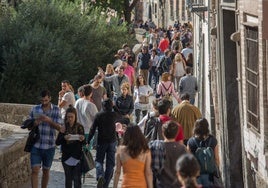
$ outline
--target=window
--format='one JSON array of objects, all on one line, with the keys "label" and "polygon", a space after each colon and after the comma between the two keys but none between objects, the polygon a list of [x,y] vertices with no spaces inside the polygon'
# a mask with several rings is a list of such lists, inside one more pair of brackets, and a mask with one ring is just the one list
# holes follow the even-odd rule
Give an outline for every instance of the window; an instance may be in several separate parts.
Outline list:
[{"label": "window", "polygon": [[157,17],[158,12],[157,9],[157,4],[155,2],[154,7],[154,13],[156,19]]},{"label": "window", "polygon": [[174,4],[173,6],[174,0],[170,0],[170,4],[169,2],[170,6],[170,19],[173,20],[174,20]]},{"label": "window", "polygon": [[176,20],[179,20],[179,0],[177,0],[176,3],[176,7],[175,11],[176,15]]},{"label": "window", "polygon": [[259,74],[258,67],[259,69],[258,54],[258,28],[256,27],[250,27],[246,26],[246,34],[245,38],[246,42],[246,80],[247,110],[247,121],[248,127],[252,127],[259,131]]}]

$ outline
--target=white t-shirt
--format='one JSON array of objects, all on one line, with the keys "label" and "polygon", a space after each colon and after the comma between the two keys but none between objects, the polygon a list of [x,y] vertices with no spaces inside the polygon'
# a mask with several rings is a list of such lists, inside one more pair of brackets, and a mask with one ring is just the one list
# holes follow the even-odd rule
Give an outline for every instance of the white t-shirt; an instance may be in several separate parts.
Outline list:
[{"label": "white t-shirt", "polygon": [[77,122],[81,124],[84,128],[85,135],[86,134],[88,134],[91,127],[93,123],[94,118],[98,111],[96,105],[88,100],[84,99],[85,98],[81,98],[77,100],[75,104],[75,108],[77,109]]},{"label": "white t-shirt", "polygon": [[73,92],[69,91],[70,92],[67,92],[63,95],[62,100],[67,102],[66,103],[61,109],[61,113],[63,121],[64,120],[67,108],[69,108],[69,104],[70,105],[74,106],[75,104],[75,97]]},{"label": "white t-shirt", "polygon": [[148,96],[153,94],[153,89],[148,85],[142,85],[144,86],[136,87],[134,89],[134,94],[133,94],[135,98],[134,104],[134,108],[136,109],[145,110],[149,110],[150,108],[150,103],[148,104],[143,104],[139,103],[139,99],[138,95],[143,95]]}]

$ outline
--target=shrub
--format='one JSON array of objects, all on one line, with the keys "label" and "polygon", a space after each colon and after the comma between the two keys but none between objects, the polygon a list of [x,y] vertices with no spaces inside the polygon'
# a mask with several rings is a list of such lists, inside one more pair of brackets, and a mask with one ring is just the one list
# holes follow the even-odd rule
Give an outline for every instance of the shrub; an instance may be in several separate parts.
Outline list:
[{"label": "shrub", "polygon": [[113,56],[122,44],[126,42],[133,46],[135,40],[128,34],[126,26],[111,25],[106,23],[105,18],[99,10],[91,10],[89,14],[80,14],[80,4],[73,2],[67,2],[63,0],[47,1],[37,0],[33,1],[28,1],[20,4],[17,11],[9,10],[1,15],[0,24],[0,65],[2,68],[0,87],[0,102],[25,103],[31,104],[37,102],[37,96],[42,89],[49,89],[56,100],[61,81],[66,79],[70,80],[75,89],[81,85],[87,83],[96,74],[98,66],[104,66],[108,63],[113,63]]}]

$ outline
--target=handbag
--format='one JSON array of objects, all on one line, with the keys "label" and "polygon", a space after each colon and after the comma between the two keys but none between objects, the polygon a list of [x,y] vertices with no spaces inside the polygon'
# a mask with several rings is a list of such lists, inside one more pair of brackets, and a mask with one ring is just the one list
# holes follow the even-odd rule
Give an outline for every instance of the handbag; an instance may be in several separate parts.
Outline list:
[{"label": "handbag", "polygon": [[144,104],[149,104],[149,97],[144,95],[139,95],[139,103]]},{"label": "handbag", "polygon": [[92,155],[90,151],[86,149],[84,149],[82,150],[81,163],[81,172],[84,174],[91,170],[95,168],[95,162]]},{"label": "handbag", "polygon": [[149,104],[149,96],[144,95],[140,95],[139,90],[138,88],[138,91],[139,103],[144,104]]}]

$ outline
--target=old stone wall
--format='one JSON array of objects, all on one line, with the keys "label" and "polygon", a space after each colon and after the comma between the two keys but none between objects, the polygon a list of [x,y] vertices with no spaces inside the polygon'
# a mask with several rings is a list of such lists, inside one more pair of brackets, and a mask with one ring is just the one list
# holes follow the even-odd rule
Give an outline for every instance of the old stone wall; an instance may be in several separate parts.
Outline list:
[{"label": "old stone wall", "polygon": [[26,182],[29,181],[31,171],[30,166],[30,157],[29,153],[24,152],[24,148],[25,144],[28,134],[28,130],[22,130],[19,125],[26,119],[32,106],[33,105],[14,104],[10,104],[0,103],[0,188],[18,188]]},{"label": "old stone wall", "polygon": [[20,104],[2,103],[0,103],[0,122],[3,122],[16,125],[20,125],[27,117],[28,116],[30,111],[33,106],[34,105]]},{"label": "old stone wall", "polygon": [[19,188],[23,184],[29,180],[31,170],[30,169],[30,160],[29,153],[24,152],[24,146],[27,138],[28,132],[27,130],[23,130],[18,126],[0,122],[0,130],[1,134],[0,141],[0,188]]}]

